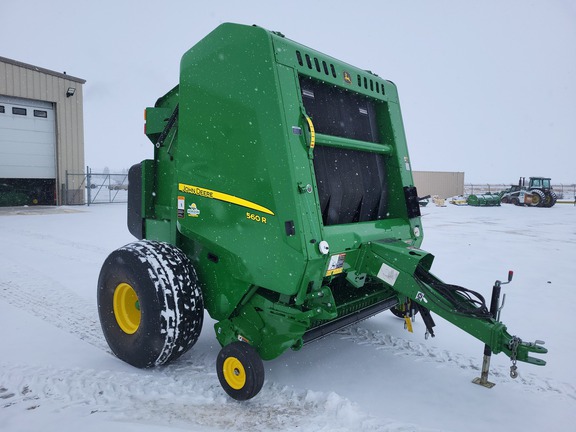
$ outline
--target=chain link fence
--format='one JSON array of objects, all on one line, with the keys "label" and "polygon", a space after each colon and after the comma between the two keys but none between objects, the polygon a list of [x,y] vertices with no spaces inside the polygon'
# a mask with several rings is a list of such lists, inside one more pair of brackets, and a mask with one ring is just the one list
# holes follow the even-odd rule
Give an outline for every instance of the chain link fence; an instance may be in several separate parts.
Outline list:
[{"label": "chain link fence", "polygon": [[85,173],[70,173],[66,172],[66,181],[62,195],[63,199],[65,205],[88,205],[104,203],[123,203],[127,202],[128,179],[128,173],[108,173],[110,172],[94,173],[88,166]]},{"label": "chain link fence", "polygon": [[[128,179],[128,173],[108,173],[110,172],[94,173],[88,166],[85,173],[66,173],[66,183],[62,194],[65,205],[89,205],[103,203],[123,203],[127,202]],[[510,184],[490,184],[464,184],[464,195],[493,193],[497,193],[510,187]],[[553,188],[559,199],[570,200],[576,200],[576,184],[554,184]]]}]

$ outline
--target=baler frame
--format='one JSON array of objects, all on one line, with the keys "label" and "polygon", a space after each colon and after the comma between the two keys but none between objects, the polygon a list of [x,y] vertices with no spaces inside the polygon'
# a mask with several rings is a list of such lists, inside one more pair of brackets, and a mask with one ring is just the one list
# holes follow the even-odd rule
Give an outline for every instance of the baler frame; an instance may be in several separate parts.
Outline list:
[{"label": "baler frame", "polygon": [[[99,282],[99,308],[107,341],[118,356],[133,364],[137,353],[123,358],[121,344],[131,343],[135,352],[149,346],[137,327],[133,337],[115,328],[109,314],[127,322],[152,318],[163,324],[156,335],[159,358],[167,358],[163,349],[181,355],[193,345],[199,329],[188,323],[188,315],[205,307],[215,321],[216,336],[223,348],[217,359],[217,371],[223,388],[235,399],[248,399],[259,393],[264,377],[262,363],[341,328],[393,307],[408,322],[417,309],[422,314],[428,333],[433,335],[431,310],[485,343],[493,353],[502,352],[518,360],[542,366],[545,362],[528,355],[547,352],[541,345],[520,342],[488,311],[481,296],[470,297],[470,291],[444,283],[430,273],[433,256],[420,249],[423,237],[418,195],[413,180],[396,87],[391,82],[258,27],[223,24],[182,57],[179,84],[146,110],[146,135],[154,144],[154,158],[133,166],[129,174],[128,228],[141,241],[128,248],[144,265],[131,272],[123,268],[127,248],[112,253],[102,270]],[[149,268],[165,268],[177,287],[142,304],[141,298],[150,298],[141,279],[162,277]],[[164,254],[188,268],[184,285],[174,265],[162,263]],[[178,306],[181,298],[192,300],[195,311]],[[113,277],[114,272],[126,275],[122,282]]]}]

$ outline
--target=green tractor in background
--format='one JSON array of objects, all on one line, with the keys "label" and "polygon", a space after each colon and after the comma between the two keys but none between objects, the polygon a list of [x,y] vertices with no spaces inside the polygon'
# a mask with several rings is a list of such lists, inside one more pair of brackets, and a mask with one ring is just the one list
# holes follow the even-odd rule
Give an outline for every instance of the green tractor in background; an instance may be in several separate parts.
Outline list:
[{"label": "green tractor in background", "polygon": [[555,205],[557,201],[557,196],[552,187],[550,178],[540,177],[530,177],[527,187],[525,177],[520,177],[518,185],[513,185],[507,190],[500,192],[500,198],[502,203],[509,203],[521,206],[526,205],[534,207],[551,207]]},{"label": "green tractor in background", "polygon": [[393,310],[410,330],[416,311],[424,320],[427,335],[434,335],[433,311],[486,344],[485,356],[502,351],[512,359],[514,376],[516,360],[542,366],[546,362],[528,354],[548,352],[539,341],[529,344],[510,334],[497,317],[498,297],[494,295],[490,309],[478,292],[444,283],[430,272],[434,256],[420,249],[423,237],[419,200],[413,180],[396,86],[369,71],[355,67],[257,26],[223,24],[184,54],[180,64],[180,83],[146,110],[145,133],[153,144],[153,157],[133,166],[129,171],[128,228],[138,240],[111,253],[103,264],[98,283],[98,309],[103,332],[114,354],[132,365],[145,368],[165,364],[178,358],[193,346],[201,331],[205,309],[215,321],[214,333],[222,348],[216,360],[216,373],[224,390],[236,400],[252,399],[264,383],[264,362],[385,310]]}]

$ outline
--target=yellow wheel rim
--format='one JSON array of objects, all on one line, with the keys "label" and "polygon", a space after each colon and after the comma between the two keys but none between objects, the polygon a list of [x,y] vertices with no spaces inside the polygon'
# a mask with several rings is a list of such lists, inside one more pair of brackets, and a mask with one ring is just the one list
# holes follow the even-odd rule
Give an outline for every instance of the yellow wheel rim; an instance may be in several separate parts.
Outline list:
[{"label": "yellow wheel rim", "polygon": [[236,390],[240,390],[245,386],[246,382],[246,373],[243,365],[237,358],[233,357],[228,357],[224,362],[223,367],[223,371],[224,377],[227,383],[231,387]]},{"label": "yellow wheel rim", "polygon": [[123,331],[128,334],[133,334],[138,330],[141,319],[141,314],[138,297],[134,289],[128,283],[120,283],[116,288],[114,292],[113,303],[113,311],[118,324]]}]

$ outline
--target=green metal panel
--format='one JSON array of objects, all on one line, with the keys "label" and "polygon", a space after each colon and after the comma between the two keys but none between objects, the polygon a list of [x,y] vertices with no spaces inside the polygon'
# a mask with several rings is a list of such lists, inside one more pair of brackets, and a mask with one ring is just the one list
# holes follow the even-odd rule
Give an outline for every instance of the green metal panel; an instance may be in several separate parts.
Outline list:
[{"label": "green metal panel", "polygon": [[226,25],[217,29],[184,55],[181,64],[179,133],[188,140],[185,153],[177,159],[178,182],[187,207],[195,205],[199,214],[178,219],[178,229],[185,237],[195,239],[204,252],[218,256],[218,272],[203,273],[202,254],[198,257],[202,283],[220,288],[206,290],[205,299],[208,308],[217,320],[228,316],[252,284],[285,294],[295,294],[300,285],[308,257],[301,236],[286,236],[285,221],[296,221],[302,202],[294,192],[297,186],[290,147],[287,143],[288,131],[283,120],[283,110],[278,95],[279,79],[275,69],[270,36],[262,28]]},{"label": "green metal panel", "polygon": [[[295,302],[302,309],[312,289],[320,289],[331,255],[347,253],[349,258],[366,241],[390,237],[400,238],[418,246],[422,237],[414,237],[412,225],[420,225],[419,218],[408,221],[404,199],[390,199],[390,218],[356,225],[323,226],[320,214],[310,138],[299,86],[299,76],[306,75],[377,100],[377,114],[382,144],[374,144],[318,134],[318,144],[385,154],[389,165],[387,181],[391,190],[414,184],[408,167],[408,157],[395,86],[371,74],[321,54],[260,28],[226,24],[219,27],[185,54],[182,58],[180,84],[147,111],[147,133],[153,142],[157,141],[177,103],[179,107],[178,123],[155,151],[155,167],[144,172],[154,192],[145,202],[153,202],[153,217],[146,221],[147,237],[175,242],[195,261],[208,311],[218,320],[229,319],[242,300],[257,287],[286,297],[286,303]],[[332,249],[330,256],[321,254],[317,246],[322,239],[329,242]],[[298,64],[297,52],[304,56],[303,65]],[[311,58],[313,69],[307,67],[306,56]]]}]

